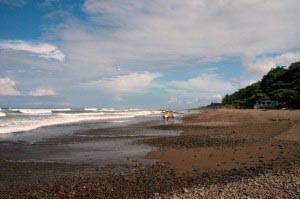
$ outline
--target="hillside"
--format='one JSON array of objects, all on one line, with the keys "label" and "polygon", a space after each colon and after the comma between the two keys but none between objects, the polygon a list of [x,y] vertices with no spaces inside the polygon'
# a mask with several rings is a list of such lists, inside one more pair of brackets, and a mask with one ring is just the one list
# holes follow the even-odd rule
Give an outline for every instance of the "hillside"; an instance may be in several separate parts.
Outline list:
[{"label": "hillside", "polygon": [[279,67],[271,69],[262,79],[261,81],[252,84],[244,88],[240,89],[234,93],[225,95],[222,101],[223,106],[238,108],[252,108],[256,101],[275,100],[283,104],[282,106],[290,108],[300,108],[300,62],[295,62],[297,63],[293,63],[288,67]]}]

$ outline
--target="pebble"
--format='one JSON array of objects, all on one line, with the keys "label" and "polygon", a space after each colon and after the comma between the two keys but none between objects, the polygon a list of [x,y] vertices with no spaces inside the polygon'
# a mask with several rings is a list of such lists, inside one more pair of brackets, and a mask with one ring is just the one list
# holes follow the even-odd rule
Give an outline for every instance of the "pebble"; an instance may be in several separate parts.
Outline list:
[{"label": "pebble", "polygon": [[183,189],[183,193],[188,193],[189,192],[188,189],[184,188]]},{"label": "pebble", "polygon": [[170,198],[194,199],[201,198],[260,198],[300,198],[300,189],[299,185],[294,182],[300,182],[300,166],[297,167],[275,171],[270,171],[264,175],[260,175],[246,180],[241,180],[232,182],[224,183],[219,183],[212,185],[208,188],[204,187],[199,187],[191,189],[187,192],[178,195],[177,193],[171,196]]},{"label": "pebble", "polygon": [[223,137],[201,136],[177,136],[175,137],[165,137],[153,138],[141,140],[142,143],[158,147],[162,147],[185,148],[209,147],[213,147],[215,146],[219,147],[230,146],[237,146],[243,144],[247,142],[251,142],[254,140],[246,139],[240,139],[229,137]]}]

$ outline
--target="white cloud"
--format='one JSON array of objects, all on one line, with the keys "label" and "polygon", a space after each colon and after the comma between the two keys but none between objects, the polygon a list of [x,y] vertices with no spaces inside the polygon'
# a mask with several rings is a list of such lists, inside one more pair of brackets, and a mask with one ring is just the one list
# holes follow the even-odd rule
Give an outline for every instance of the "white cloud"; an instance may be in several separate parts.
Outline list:
[{"label": "white cloud", "polygon": [[27,94],[29,95],[32,96],[53,96],[57,95],[56,91],[51,89],[47,89],[39,88],[41,89],[37,89],[33,91],[31,91]]},{"label": "white cloud", "polygon": [[236,89],[240,89],[250,85],[258,81],[259,80],[242,80],[235,78],[231,78],[229,81],[233,87],[234,86]]},{"label": "white cloud", "polygon": [[288,66],[292,63],[298,61],[300,61],[300,51],[295,51],[297,52],[290,52],[286,53],[273,57],[267,57],[257,58],[252,61],[246,65],[246,72],[255,74],[261,76],[266,74],[272,68],[274,68],[278,66]]},{"label": "white cloud", "polygon": [[[133,3],[129,0],[114,0],[108,1],[86,0],[83,6],[83,11],[89,16],[84,20],[75,18],[67,14],[63,16],[63,23],[47,29],[46,36],[61,41],[60,49],[68,56],[68,60],[62,65],[65,70],[64,75],[74,79],[92,79],[129,73],[145,71],[164,73],[172,71],[176,66],[200,66],[204,63],[216,62],[223,59],[238,58],[243,57],[248,54],[253,54],[253,58],[270,53],[284,52],[288,50],[300,48],[300,29],[298,24],[300,4],[298,0],[276,0],[258,1],[218,0],[214,1],[208,0],[197,1],[167,0],[162,1],[158,0],[148,1],[143,0]],[[122,74],[117,66],[122,66]],[[53,67],[52,63],[49,68]]]},{"label": "white cloud", "polygon": [[168,101],[169,104],[182,104],[182,101],[177,98],[178,97],[172,96],[171,96]]},{"label": "white cloud", "polygon": [[96,81],[94,81],[82,84],[82,86],[84,86],[96,88],[109,92],[120,94],[128,93],[143,92],[151,85],[152,81],[160,76],[159,74],[153,73],[145,72],[143,73],[131,73],[127,75],[123,75],[109,78],[103,78]]},{"label": "white cloud", "polygon": [[44,0],[42,4],[40,5],[47,7],[53,6],[53,4],[59,2],[59,0]]},{"label": "white cloud", "polygon": [[218,94],[211,96],[211,98],[210,99],[214,102],[220,102],[222,100],[223,96],[219,94]]},{"label": "white cloud", "polygon": [[167,102],[171,105],[179,105],[191,107],[198,107],[207,104],[211,102],[220,102],[224,94],[230,92],[234,88],[230,82],[223,80],[216,74],[204,74],[182,81],[172,81],[165,86],[165,91],[171,96]]},{"label": "white cloud", "polygon": [[222,91],[226,91],[232,88],[231,84],[230,83],[219,78],[218,75],[214,74],[202,74],[202,75],[183,81],[171,81],[169,85],[172,87],[174,87],[180,89],[185,89],[195,91],[202,91],[211,92]]},{"label": "white cloud", "polygon": [[[95,24],[107,25],[110,29],[102,31],[92,31],[84,30],[85,34],[71,36],[76,43],[76,38],[83,35],[88,41],[93,38],[93,50],[98,51],[96,45],[103,49],[104,54],[109,54],[112,59],[127,62],[133,60],[145,64],[151,63],[153,68],[158,62],[161,66],[186,65],[194,65],[198,63],[217,61],[225,57],[239,57],[251,52],[255,55],[277,52],[300,47],[300,29],[298,25],[300,2],[296,0],[281,1],[281,0],[254,1],[220,0],[213,1],[209,0],[198,1],[166,0],[140,1],[133,3],[129,0],[117,1],[118,0],[108,1],[87,0],[84,5],[84,10],[93,20]],[[103,53],[99,50],[99,56]],[[104,38],[103,41],[99,35]]]},{"label": "white cloud", "polygon": [[[87,0],[83,6],[83,10],[88,16],[86,20],[77,19],[68,15],[64,16],[63,23],[53,27],[48,27],[45,35],[61,41],[60,49],[69,57],[63,66],[65,70],[64,75],[74,79],[84,79],[120,75],[117,66],[122,65],[122,73],[146,71],[163,73],[171,71],[176,66],[194,66],[204,63],[218,61],[232,57],[243,57],[248,54],[253,54],[253,58],[269,53],[284,52],[288,50],[300,48],[299,8],[300,4],[298,0],[271,0],[261,1],[215,0],[217,1],[205,0],[200,1],[194,0],[187,1],[177,0],[158,0],[148,1],[142,0],[134,3],[130,0],[113,0],[109,1]],[[53,67],[52,63],[49,68]]]},{"label": "white cloud", "polygon": [[26,4],[28,2],[25,0],[0,0],[0,5],[1,3],[14,6],[20,7]]},{"label": "white cloud", "polygon": [[21,95],[21,94],[18,90],[14,88],[15,84],[16,84],[15,81],[14,81],[9,78],[0,78],[0,95],[17,96]]},{"label": "white cloud", "polygon": [[221,101],[223,97],[222,95],[215,93],[216,94],[208,93],[200,93],[198,94],[180,95],[175,95],[170,97],[168,101],[168,105],[169,104],[172,106],[194,107],[198,107],[209,104],[212,102],[221,102]]},{"label": "white cloud", "polygon": [[3,40],[5,41],[0,41],[0,49],[5,50],[20,51],[24,51],[30,53],[34,55],[48,59],[54,59],[62,62],[63,61],[65,60],[65,55],[55,46],[50,44],[44,43],[38,43],[28,42],[20,40]]}]

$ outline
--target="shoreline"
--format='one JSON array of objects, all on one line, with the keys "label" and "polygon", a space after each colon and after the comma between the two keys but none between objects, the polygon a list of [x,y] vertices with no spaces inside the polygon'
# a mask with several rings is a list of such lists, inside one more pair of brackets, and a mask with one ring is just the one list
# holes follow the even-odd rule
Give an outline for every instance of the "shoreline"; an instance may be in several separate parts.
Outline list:
[{"label": "shoreline", "polygon": [[81,177],[93,175],[103,175],[103,173],[117,172],[127,168],[129,166],[134,166],[138,164],[145,165],[156,162],[153,160],[148,160],[143,157],[155,147],[134,144],[135,140],[156,136],[174,136],[179,134],[173,131],[152,130],[150,126],[163,124],[161,120],[151,120],[119,127],[120,126],[105,128],[93,129],[75,132],[69,135],[64,135],[53,138],[47,138],[44,140],[33,143],[28,143],[24,141],[0,141],[0,178],[0,195],[7,193],[13,193],[31,186],[36,186],[37,184],[46,183],[52,180],[58,180],[66,176],[73,177]]},{"label": "shoreline", "polygon": [[[39,197],[81,197],[85,198],[98,196],[108,198],[116,198],[123,197],[135,198],[139,196],[146,198],[153,197],[173,198],[177,197],[188,198],[197,198],[231,196],[242,197],[246,195],[252,197],[263,196],[292,197],[300,193],[300,186],[287,186],[284,181],[288,182],[300,178],[299,170],[300,166],[300,148],[299,144],[300,132],[297,134],[300,117],[300,111],[272,110],[265,111],[259,110],[206,110],[199,113],[186,116],[181,124],[164,125],[160,124],[150,125],[146,128],[154,129],[183,131],[181,135],[177,136],[153,137],[144,137],[136,142],[149,145],[158,149],[147,154],[146,158],[153,162],[149,164],[143,164],[138,161],[134,161],[130,164],[120,164],[108,165],[101,168],[83,164],[65,165],[58,171],[58,175],[45,180],[32,186],[32,182],[23,186],[13,187],[6,191],[2,191],[1,198],[18,197],[21,189],[24,197],[34,196]],[[51,170],[37,164],[33,165],[28,164],[28,170],[34,173],[51,174]],[[23,163],[5,163],[13,171],[25,171]],[[280,186],[276,187],[272,182],[277,180]],[[270,184],[269,188],[262,189],[260,188]],[[244,184],[244,190],[239,186]],[[255,182],[262,186],[255,186]]]}]

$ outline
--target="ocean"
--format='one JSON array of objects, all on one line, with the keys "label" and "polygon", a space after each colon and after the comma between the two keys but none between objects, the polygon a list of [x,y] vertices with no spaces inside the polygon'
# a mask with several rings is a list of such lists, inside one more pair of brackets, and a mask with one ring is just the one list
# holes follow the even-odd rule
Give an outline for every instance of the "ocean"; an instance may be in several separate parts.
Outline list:
[{"label": "ocean", "polygon": [[161,112],[157,110],[147,109],[124,109],[102,108],[82,108],[72,109],[68,108],[64,109],[24,109],[2,108],[0,110],[0,140],[19,140],[29,142],[33,142],[48,138],[60,136],[66,134],[70,134],[79,131],[91,129],[112,127],[126,125],[133,123],[137,123],[145,121],[157,119],[161,117]]},{"label": "ocean", "polygon": [[22,109],[2,108],[0,111],[0,159],[12,162],[46,162],[73,163],[77,164],[88,163],[95,165],[104,165],[110,163],[123,163],[137,159],[144,162],[144,156],[155,148],[141,144],[132,144],[137,140],[149,137],[166,136],[176,136],[180,134],[178,131],[147,128],[152,125],[159,125],[180,122],[180,115],[173,121],[162,120],[161,111],[149,109],[110,109],[106,108],[56,109]]}]

